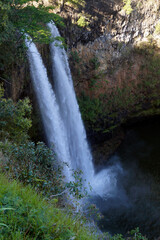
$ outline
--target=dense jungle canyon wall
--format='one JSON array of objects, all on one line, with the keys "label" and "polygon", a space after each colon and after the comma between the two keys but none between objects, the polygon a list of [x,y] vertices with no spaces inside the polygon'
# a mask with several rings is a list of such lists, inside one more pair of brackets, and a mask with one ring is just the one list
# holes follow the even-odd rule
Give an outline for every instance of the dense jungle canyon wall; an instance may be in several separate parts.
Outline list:
[{"label": "dense jungle canyon wall", "polygon": [[[88,134],[92,142],[103,141],[108,137],[112,137],[113,145],[117,147],[123,137],[123,132],[118,127],[130,120],[160,114],[160,72],[159,68],[160,64],[160,2],[151,0],[131,0],[123,1],[117,0],[103,1],[105,0],[95,1],[96,0],[64,1],[49,0],[43,2],[46,4],[53,4],[55,7],[54,12],[60,14],[64,19],[66,27],[59,30],[65,39],[68,47],[68,54],[76,92],[78,97],[81,112]],[[5,82],[8,95],[11,95],[14,100],[30,95],[34,103],[33,91],[31,86],[28,66],[26,62],[15,63],[9,70],[9,75],[11,76],[12,86]],[[49,55],[49,48],[41,45],[40,50],[49,72],[50,72]],[[112,148],[109,144],[108,148]]]}]

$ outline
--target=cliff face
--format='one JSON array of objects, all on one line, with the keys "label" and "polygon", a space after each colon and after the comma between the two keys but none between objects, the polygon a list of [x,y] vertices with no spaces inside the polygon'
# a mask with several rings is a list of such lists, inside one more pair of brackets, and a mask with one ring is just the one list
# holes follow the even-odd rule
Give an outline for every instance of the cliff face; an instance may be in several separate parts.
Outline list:
[{"label": "cliff face", "polygon": [[140,1],[136,0],[127,1],[128,3],[131,2],[131,9],[129,12],[129,6],[124,4],[122,0],[112,0],[108,1],[102,0],[98,1],[94,0],[87,0],[77,7],[68,3],[64,6],[63,11],[59,12],[61,16],[65,19],[66,23],[66,27],[64,31],[62,31],[67,39],[67,43],[71,46],[75,46],[79,43],[85,44],[96,39],[101,36],[103,36],[103,41],[105,41],[105,37],[110,37],[114,41],[122,42],[127,43],[136,43],[143,40],[145,38],[154,33],[156,25],[158,24],[159,18],[159,9],[160,5],[159,0],[144,0]]},{"label": "cliff face", "polygon": [[[143,116],[155,114],[159,114],[159,106],[160,74],[159,70],[160,62],[160,22],[159,15],[160,1],[144,0],[140,2],[136,0],[129,1],[125,4],[121,1],[91,1],[87,0],[85,6],[76,10],[67,4],[61,14],[66,20],[67,26],[65,31],[61,31],[66,37],[70,49],[69,53],[72,72],[74,80],[76,92],[79,97],[80,106],[84,120],[89,131],[94,129],[94,132],[107,132],[109,128],[111,130],[132,117]],[[83,16],[83,27],[78,26]]]},{"label": "cliff face", "polygon": [[78,5],[78,7],[74,5],[68,4],[65,5],[62,12],[60,12],[61,16],[64,17],[66,24],[66,28],[62,32],[65,36],[67,38],[67,42],[70,47],[73,46],[77,46],[78,43],[86,44],[90,41],[94,42],[93,41],[104,33],[108,27],[107,24],[108,26],[109,21],[116,16],[117,12],[117,7],[120,7],[113,1],[108,1],[100,0],[102,1],[91,0],[87,0],[82,3],[83,4]]},{"label": "cliff face", "polygon": [[[131,3],[132,10],[131,10],[130,14],[127,14],[122,1],[112,1],[105,3],[105,1],[99,1],[96,5],[96,1],[86,1],[86,5],[82,12],[84,16],[88,14],[90,18],[87,23],[87,16],[86,21],[87,26],[84,28],[80,28],[78,33],[76,30],[77,25],[73,24],[67,25],[66,30],[67,41],[71,47],[71,52],[77,51],[78,57],[85,59],[84,62],[88,63],[89,58],[97,58],[100,64],[100,70],[105,72],[107,77],[111,69],[115,68],[119,69],[120,64],[124,61],[127,57],[130,58],[130,53],[133,49],[137,48],[144,43],[144,45],[148,44],[149,49],[151,47],[153,42],[159,49],[160,45],[160,30],[158,32],[158,27],[160,28],[160,22],[159,15],[160,3],[158,0],[154,1],[150,0],[144,0],[140,2],[136,0],[132,0]],[[67,21],[69,17],[72,22],[78,22],[78,16],[76,20],[73,13],[73,21],[71,15],[67,7],[68,14]],[[78,38],[73,42],[74,37],[74,33]],[[137,60],[131,59],[137,64]],[[64,17],[66,16],[62,14]],[[97,16],[97,18],[93,17]]]},{"label": "cliff face", "polygon": [[[68,54],[76,92],[79,99],[80,107],[84,121],[89,133],[103,133],[104,135],[111,132],[123,123],[128,119],[135,117],[157,114],[159,114],[159,107],[160,74],[159,70],[160,62],[160,20],[159,16],[160,4],[159,0],[143,0],[139,2],[138,0],[127,0],[125,5],[122,0],[93,0],[65,1],[62,5],[62,1],[54,0],[45,0],[46,5],[50,3],[56,6],[54,12],[60,14],[64,19],[66,27],[59,30],[66,40],[68,47]],[[29,74],[29,70],[27,64],[13,66],[10,72],[12,83],[11,93],[14,99],[28,95],[33,95]],[[49,58],[44,56],[48,55],[49,49],[45,46],[40,48],[45,63],[48,68],[49,73]]]},{"label": "cliff face", "polygon": [[[143,42],[156,41],[158,47],[160,46],[159,31],[156,32],[156,28],[159,24],[159,13],[160,5],[159,0],[143,0],[140,2],[137,0],[132,0],[131,3],[132,10],[130,14],[127,14],[127,10],[124,9],[124,4],[122,0],[111,0],[107,1],[103,0],[98,1],[94,0],[80,0],[77,5],[69,3],[70,1],[65,1],[66,2],[63,7],[57,4],[63,1],[54,0],[43,0],[46,5],[51,4],[58,7],[53,11],[59,14],[65,19],[66,27],[60,30],[62,34],[65,38],[69,47],[69,54],[71,58],[71,64],[74,60],[74,52],[80,59],[83,58],[84,65],[88,68],[90,58],[98,62],[99,67],[99,71],[103,72],[103,76],[105,73],[108,79],[111,72],[120,66],[126,56],[129,56],[129,51]],[[24,80],[27,71],[21,66],[16,66],[13,70],[13,80],[21,76]],[[75,81],[82,80],[77,75],[73,65],[72,69]],[[84,68],[84,73],[82,77],[85,77],[87,72]],[[13,90],[13,91],[16,96],[16,90]],[[75,65],[76,61],[72,64]],[[97,64],[95,63],[91,64],[92,65]],[[76,1],[71,1],[72,2],[78,2]]]}]

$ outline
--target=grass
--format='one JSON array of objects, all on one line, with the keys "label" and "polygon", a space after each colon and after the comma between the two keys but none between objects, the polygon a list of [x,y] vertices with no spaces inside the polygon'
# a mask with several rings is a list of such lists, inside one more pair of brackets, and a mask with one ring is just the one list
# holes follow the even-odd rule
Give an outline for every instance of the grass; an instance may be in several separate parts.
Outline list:
[{"label": "grass", "polygon": [[[23,185],[16,181],[8,181],[5,175],[1,174],[0,175],[0,240],[68,240],[125,240],[122,235],[118,234],[112,237],[107,233],[97,235],[95,228],[91,227],[86,227],[84,219],[78,215],[74,217],[70,210],[60,209],[57,207],[55,199],[49,202],[46,201],[41,195],[36,193],[29,185],[24,187]],[[139,232],[138,228],[129,233],[128,240],[147,240],[147,238],[142,236]]]},{"label": "grass", "polygon": [[85,228],[83,221],[78,221],[77,218],[73,218],[73,216],[70,212],[66,210],[64,211],[57,208],[54,198],[52,201],[48,202],[39,194],[37,195],[30,186],[24,186],[16,181],[9,182],[4,175],[0,174],[0,215],[0,240],[48,240],[52,239],[57,240],[83,240],[97,239],[86,226]]}]

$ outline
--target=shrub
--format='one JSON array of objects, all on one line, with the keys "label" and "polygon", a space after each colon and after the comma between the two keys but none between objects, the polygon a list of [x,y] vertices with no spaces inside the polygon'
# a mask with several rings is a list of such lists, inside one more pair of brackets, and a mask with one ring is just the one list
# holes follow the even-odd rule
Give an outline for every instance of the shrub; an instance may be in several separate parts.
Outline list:
[{"label": "shrub", "polygon": [[123,0],[124,5],[125,4],[123,8],[128,15],[131,14],[131,13],[133,10],[131,6],[131,0]]},{"label": "shrub", "polygon": [[77,25],[80,27],[85,27],[89,25],[89,20],[84,16],[80,16],[80,17],[77,22]]},{"label": "shrub", "polygon": [[1,163],[1,171],[8,172],[8,176],[12,179],[17,179],[25,184],[29,184],[33,186],[36,190],[42,192],[45,196],[49,196],[53,194],[56,194],[63,191],[64,189],[62,170],[62,168],[57,161],[53,151],[46,147],[43,142],[39,142],[36,144],[30,141],[25,143],[17,144],[6,141],[4,142],[0,142],[0,148],[4,155],[5,159]]},{"label": "shrub", "polygon": [[16,104],[10,99],[5,99],[1,97],[0,100],[0,130],[1,138],[6,138],[6,137],[17,142],[23,141],[27,139],[28,138],[27,133],[31,125],[30,114],[31,116],[31,107],[29,99],[27,98],[23,100],[19,100],[17,104]]},{"label": "shrub", "polygon": [[94,70],[96,70],[100,67],[100,63],[97,57],[96,56],[90,59],[90,63],[92,66]]},{"label": "shrub", "polygon": [[160,22],[156,24],[155,30],[155,34],[160,34]]}]

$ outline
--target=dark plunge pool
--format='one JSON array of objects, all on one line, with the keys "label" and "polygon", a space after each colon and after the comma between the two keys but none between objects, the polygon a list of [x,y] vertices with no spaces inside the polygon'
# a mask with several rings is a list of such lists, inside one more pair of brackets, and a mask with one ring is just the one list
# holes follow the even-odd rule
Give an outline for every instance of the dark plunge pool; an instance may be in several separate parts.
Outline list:
[{"label": "dark plunge pool", "polygon": [[100,210],[104,217],[99,223],[99,226],[101,230],[110,232],[112,234],[120,233],[125,235],[129,231],[138,227],[139,227],[141,233],[151,239],[157,239],[160,235],[160,119],[158,118],[148,122],[143,122],[135,125],[126,131],[126,136],[123,142],[113,157],[112,157],[104,168],[110,168],[116,164],[120,165],[118,172],[114,167],[112,171],[117,171],[113,173],[116,180],[116,189],[114,194],[108,194],[103,197],[98,195],[92,200]]}]

